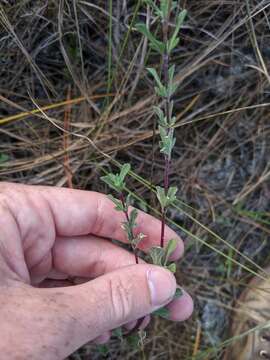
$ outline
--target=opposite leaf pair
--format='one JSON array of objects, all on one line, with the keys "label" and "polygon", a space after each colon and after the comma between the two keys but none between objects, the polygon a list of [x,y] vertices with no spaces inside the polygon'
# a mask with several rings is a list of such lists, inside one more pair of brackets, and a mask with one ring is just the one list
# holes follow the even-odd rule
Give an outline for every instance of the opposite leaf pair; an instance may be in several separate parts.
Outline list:
[{"label": "opposite leaf pair", "polygon": [[[176,17],[175,27],[172,35],[170,39],[165,43],[157,39],[151,32],[144,23],[139,23],[135,25],[136,29],[144,35],[148,40],[150,44],[150,47],[161,55],[163,55],[165,52],[169,54],[172,52],[179,43],[180,39],[178,36],[178,34],[186,16],[187,12],[186,10],[182,10]],[[161,7],[159,8],[152,0],[148,1],[150,6],[154,9],[157,16],[163,21],[168,21],[168,16],[171,11],[173,11],[176,6],[173,6],[170,10],[168,7],[170,3],[167,1],[161,2]],[[176,2],[172,2],[175,4],[176,5]]]},{"label": "opposite leaf pair", "polygon": [[158,246],[154,247],[151,248],[149,254],[153,264],[156,265],[161,266],[169,270],[173,273],[175,273],[176,269],[176,264],[174,263],[169,263],[169,259],[175,250],[177,246],[177,240],[175,239],[171,239],[164,248]]}]

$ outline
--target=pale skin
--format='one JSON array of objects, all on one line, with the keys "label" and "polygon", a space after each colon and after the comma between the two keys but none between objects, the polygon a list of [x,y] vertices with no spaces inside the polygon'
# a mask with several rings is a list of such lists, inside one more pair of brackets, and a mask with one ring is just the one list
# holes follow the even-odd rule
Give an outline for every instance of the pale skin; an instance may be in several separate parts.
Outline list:
[{"label": "pale skin", "polygon": [[[150,312],[167,304],[172,321],[182,321],[188,318],[193,310],[192,300],[186,292],[178,299],[172,300],[176,287],[175,277],[166,270],[140,261],[139,265],[134,264],[134,255],[113,243],[110,239],[127,242],[120,225],[124,218],[122,214],[115,211],[112,202],[103,194],[92,192],[50,187],[29,186],[9,183],[0,183],[0,192],[0,351],[1,357],[13,360],[62,360],[88,341],[105,342],[110,338],[111,330],[123,325],[130,329],[136,325],[138,319],[146,317],[143,326],[147,324]],[[143,232],[146,236],[141,247],[146,252],[152,245],[158,245],[160,234],[160,221],[140,211],[136,231]],[[170,238],[178,238],[178,246],[173,256],[176,261],[183,254],[183,243],[168,226],[165,232],[166,243]],[[69,278],[76,279],[85,279],[78,285],[64,286]]]}]

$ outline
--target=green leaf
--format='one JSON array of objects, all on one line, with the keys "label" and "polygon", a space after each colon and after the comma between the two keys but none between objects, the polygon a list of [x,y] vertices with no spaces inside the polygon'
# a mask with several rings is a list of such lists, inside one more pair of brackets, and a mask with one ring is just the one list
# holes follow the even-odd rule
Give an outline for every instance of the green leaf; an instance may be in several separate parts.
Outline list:
[{"label": "green leaf", "polygon": [[158,6],[157,6],[153,0],[144,0],[145,3],[151,6],[156,13],[157,16],[162,17],[162,13]]},{"label": "green leaf", "polygon": [[126,206],[127,208],[131,205],[133,204],[133,200],[132,195],[133,194],[129,193],[126,198],[126,202],[125,200]]},{"label": "green leaf", "polygon": [[179,85],[178,83],[171,83],[169,86],[169,88],[167,92],[169,97],[171,97],[176,91]]},{"label": "green leaf", "polygon": [[115,210],[120,211],[125,211],[125,209],[121,201],[117,199],[111,195],[110,194],[106,196],[115,204]]},{"label": "green leaf", "polygon": [[121,168],[120,174],[119,175],[121,180],[124,181],[124,180],[126,176],[130,170],[131,169],[131,165],[127,163],[125,164],[123,164]]},{"label": "green leaf", "polygon": [[149,254],[152,260],[152,262],[154,265],[163,266],[164,253],[164,249],[158,246],[154,247],[152,247],[149,252]]},{"label": "green leaf", "polygon": [[158,86],[156,87],[155,88],[155,92],[156,92],[158,96],[162,97],[166,97],[167,95],[167,91],[166,87],[162,84],[161,80],[157,72],[154,68],[147,68],[147,69],[151,75],[152,75],[156,82]]},{"label": "green leaf", "polygon": [[104,356],[104,357],[108,355],[110,351],[109,352],[109,347],[105,344],[101,344],[103,345],[97,345],[97,349],[100,354],[100,355]]},{"label": "green leaf", "polygon": [[116,174],[110,173],[105,176],[101,177],[101,180],[105,182],[109,187],[117,191],[117,192],[121,192],[123,191],[125,187],[125,183],[124,180],[126,176],[130,170],[130,164],[123,164],[125,165],[122,165],[119,175],[118,173]]},{"label": "green leaf", "polygon": [[130,244],[132,244],[133,238],[133,236],[132,227],[131,227],[129,222],[128,221],[124,221],[121,226],[121,227],[126,233]]},{"label": "green leaf", "polygon": [[160,187],[161,186],[156,186],[157,196],[158,199],[162,209],[164,210],[165,209],[167,204],[167,200],[164,188]]},{"label": "green leaf", "polygon": [[162,208],[163,209],[164,209],[173,203],[176,199],[177,187],[169,187],[167,194],[165,193],[165,189],[159,186],[156,186],[157,196],[157,197]]},{"label": "green leaf", "polygon": [[[174,76],[175,70],[175,65],[172,65],[169,70],[169,87],[168,85],[167,93],[168,97],[170,97],[174,94],[177,89],[178,85],[177,83],[173,83]],[[170,113],[172,110],[171,105],[170,107]],[[171,112],[170,115],[171,117]]]},{"label": "green leaf", "polygon": [[164,87],[161,82],[160,78],[156,70],[157,69],[151,68],[147,68],[148,72],[153,76],[159,88],[163,88]]},{"label": "green leaf", "polygon": [[106,183],[109,187],[117,191],[118,192],[122,189],[120,188],[115,176],[113,174],[109,174],[105,176],[103,176],[102,175],[101,180]]},{"label": "green leaf", "polygon": [[168,73],[169,77],[169,80],[171,84],[173,81],[175,70],[175,65],[172,65],[169,69]]},{"label": "green leaf", "polygon": [[176,194],[178,190],[179,189],[175,186],[170,186],[172,187],[169,187],[167,195],[168,199],[169,197],[170,202],[174,202],[176,199]]},{"label": "green leaf", "polygon": [[175,186],[171,186],[173,187],[169,187],[167,194],[167,199],[168,205],[172,205],[173,203],[174,201],[175,203],[176,198],[176,194],[178,190],[179,189]]},{"label": "green leaf", "polygon": [[164,267],[173,273],[177,272],[176,271],[176,264],[174,263],[172,263]]},{"label": "green leaf", "polygon": [[153,312],[152,314],[166,319],[169,319],[170,313],[168,309],[163,307]]},{"label": "green leaf", "polygon": [[140,337],[140,336],[137,332],[136,334],[132,334],[127,336],[126,339],[130,347],[134,348],[132,349],[137,349],[139,347],[141,338]]},{"label": "green leaf", "polygon": [[122,339],[123,337],[123,332],[121,327],[117,327],[119,328],[114,329],[112,333],[114,337],[115,336],[118,338]]},{"label": "green leaf", "polygon": [[169,13],[171,9],[170,8],[170,1],[166,0],[160,0],[160,8],[162,15],[163,19],[166,19],[167,18]]},{"label": "green leaf", "polygon": [[171,38],[168,43],[168,53],[169,53],[179,44],[180,38],[178,37],[174,37],[176,38]]},{"label": "green leaf", "polygon": [[175,124],[176,122],[176,118],[174,115],[173,117],[171,117],[170,121],[170,125],[172,128]]},{"label": "green leaf", "polygon": [[157,115],[159,120],[158,121],[159,124],[163,127],[167,127],[168,125],[167,118],[164,114],[164,113],[158,106],[154,106],[153,109],[156,114]]},{"label": "green leaf", "polygon": [[169,258],[173,253],[177,247],[178,241],[175,239],[170,239],[165,248],[165,257],[166,255],[165,260],[165,264],[166,264]]},{"label": "green leaf", "polygon": [[174,299],[178,299],[179,298],[183,295],[183,291],[178,287],[177,289],[176,287],[176,293],[175,291]]},{"label": "green leaf", "polygon": [[162,141],[166,141],[165,140],[168,135],[167,128],[162,126],[159,126],[160,138],[161,136]]},{"label": "green leaf", "polygon": [[176,24],[175,29],[171,38],[168,43],[168,52],[171,52],[177,45],[179,41],[179,38],[177,41],[177,36],[184,21],[187,14],[187,12],[186,10],[182,10],[178,15],[176,20]]},{"label": "green leaf", "polygon": [[165,50],[165,46],[164,43],[156,39],[152,33],[149,30],[144,23],[139,23],[135,25],[135,28],[145,36],[146,36],[150,43],[150,46],[155,50],[161,54],[163,54]]},{"label": "green leaf", "polygon": [[132,209],[132,210],[129,217],[129,222],[131,227],[133,228],[137,226],[136,221],[138,214],[138,213],[137,209]]},{"label": "green leaf", "polygon": [[167,132],[165,128],[161,126],[159,126],[160,135],[161,139],[160,144],[160,152],[166,154],[169,158],[171,157],[171,153],[176,141],[176,140],[173,136],[173,130],[172,128]]},{"label": "green leaf", "polygon": [[154,89],[157,95],[164,98],[167,97],[168,92],[165,86],[162,86],[162,88],[156,87],[154,87]]}]

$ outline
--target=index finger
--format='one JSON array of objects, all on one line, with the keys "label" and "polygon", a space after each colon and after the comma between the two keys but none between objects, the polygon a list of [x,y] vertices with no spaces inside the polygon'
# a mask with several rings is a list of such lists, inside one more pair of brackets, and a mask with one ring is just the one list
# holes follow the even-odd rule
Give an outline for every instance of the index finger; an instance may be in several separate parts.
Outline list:
[{"label": "index finger", "polygon": [[[124,242],[128,242],[125,233],[121,227],[121,225],[125,219],[125,215],[121,212],[115,210],[113,202],[105,195],[97,192],[60,188],[48,187],[36,187],[43,197],[47,199],[54,218],[57,234],[61,236],[75,236],[91,234],[102,237],[115,239]],[[161,222],[157,219],[150,215],[138,210],[137,225],[134,231],[135,234],[139,233],[143,233],[145,237],[139,246],[142,250],[146,251],[153,246],[157,246],[160,244]],[[181,256],[183,252],[183,242],[172,229],[166,226],[165,231],[165,243],[173,238],[178,240],[178,245],[173,257],[177,258]]]}]

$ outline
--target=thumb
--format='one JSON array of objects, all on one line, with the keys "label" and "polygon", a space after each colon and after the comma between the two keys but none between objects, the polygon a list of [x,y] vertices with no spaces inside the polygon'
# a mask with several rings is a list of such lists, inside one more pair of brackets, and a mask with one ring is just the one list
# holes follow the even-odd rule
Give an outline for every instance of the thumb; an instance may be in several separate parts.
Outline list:
[{"label": "thumb", "polygon": [[69,305],[62,308],[63,312],[72,310],[72,316],[78,326],[73,327],[73,335],[71,339],[73,350],[90,341],[107,331],[144,316],[170,302],[175,293],[176,287],[176,282],[172,273],[158,266],[139,264],[125,267],[97,278],[81,285],[65,288],[65,297],[69,299]]}]

